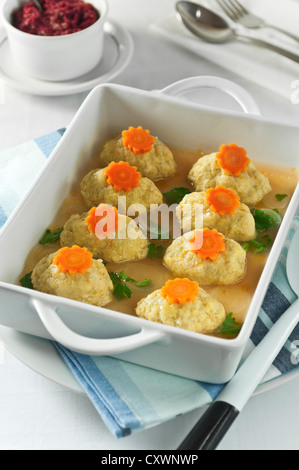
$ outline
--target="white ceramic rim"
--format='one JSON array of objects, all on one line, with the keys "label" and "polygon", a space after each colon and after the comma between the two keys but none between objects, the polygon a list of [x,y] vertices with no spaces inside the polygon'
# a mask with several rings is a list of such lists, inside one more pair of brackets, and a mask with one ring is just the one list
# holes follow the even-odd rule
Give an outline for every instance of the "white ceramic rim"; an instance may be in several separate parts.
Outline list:
[{"label": "white ceramic rim", "polygon": [[[86,396],[86,394],[63,361],[52,344],[50,340],[32,336],[24,333],[18,332],[8,327],[0,326],[0,341],[8,352],[23,364],[41,376],[73,392]],[[299,376],[299,368],[293,371],[268,381],[260,384],[253,393],[253,396],[267,392],[281,385],[285,384]]]},{"label": "white ceramic rim", "polygon": [[[146,320],[139,318],[132,319],[130,316],[124,316],[123,322],[128,324],[132,322],[141,329],[143,328],[147,330],[152,329],[160,331],[162,333],[167,331],[175,336],[183,336],[186,338],[200,338],[200,342],[231,349],[237,348],[237,347],[246,343],[249,335],[247,331],[251,331],[258,312],[254,315],[247,315],[244,322],[244,326],[237,337],[229,340],[221,338],[200,334],[166,325],[158,324],[151,324]],[[273,246],[272,265],[267,264],[267,270],[264,269],[260,279],[258,292],[263,299],[270,280],[280,252],[284,242],[284,236],[280,229],[280,235],[276,239]],[[54,158],[48,160],[38,177],[29,188],[27,194],[28,196],[34,189],[35,185],[39,183],[42,179],[46,178],[48,165],[54,163],[55,156],[59,151],[62,141],[69,138],[72,129],[79,117],[79,113],[77,113],[77,117],[75,117],[62,138],[55,148],[53,155]],[[57,298],[40,292],[33,292],[28,292],[30,297],[38,299],[42,302],[54,304]],[[289,207],[285,216],[285,220],[291,220],[297,203],[297,196],[299,192],[299,186],[290,203]],[[23,206],[24,200],[19,203],[7,224],[14,219],[18,217],[18,213]],[[76,307],[77,302],[69,299],[62,298],[58,300],[60,305],[67,304]],[[6,285],[9,290],[14,291],[20,291],[24,292],[24,288],[0,282],[0,284]],[[93,95],[101,85],[91,91],[85,102],[81,107],[87,106],[89,101],[93,99]],[[109,317],[119,318],[119,312],[109,311]],[[169,100],[177,99],[169,96],[164,92],[164,99]],[[136,93],[145,93],[143,90],[131,89]],[[111,87],[130,88],[120,85],[113,85],[112,83]],[[87,305],[87,309],[93,311],[95,307]],[[153,334],[152,338],[153,342],[157,341],[157,337]],[[226,113],[222,110],[220,111],[214,108],[215,112]],[[189,102],[189,106],[202,107],[193,104]],[[103,309],[102,315],[104,316],[108,313]],[[59,341],[67,346],[69,345],[62,342],[60,336]],[[193,82],[197,77],[189,79]],[[185,84],[185,89],[188,82],[186,79]],[[238,113],[241,117],[244,113]],[[253,118],[259,120],[258,116]],[[251,303],[250,311],[253,308]],[[55,337],[52,329],[52,336]],[[256,293],[253,298],[256,299]]]},{"label": "white ceramic rim", "polygon": [[[247,320],[246,334],[243,328],[237,338],[228,341],[225,339],[209,337],[205,335],[194,333],[165,325],[154,324],[150,325],[148,321],[137,317],[133,319],[135,326],[143,326],[147,329],[151,328],[167,333],[169,332],[170,336],[181,336],[192,339],[199,338],[201,343],[207,343],[221,346],[225,349],[229,348],[232,352],[240,347],[245,346],[258,313],[256,306],[255,307],[256,315],[251,315],[250,320],[247,315],[244,325]],[[262,286],[259,290],[259,294],[258,298],[262,299],[268,286],[268,281],[271,277],[284,241],[283,233],[280,230],[281,235],[275,244],[277,255],[273,256],[271,267],[268,262],[267,274],[264,269]],[[70,138],[72,129],[76,124],[78,116],[72,122],[64,135],[64,138]],[[50,296],[41,293],[35,292],[34,297],[44,300],[48,299],[50,301]],[[130,88],[122,85],[105,84],[104,87],[111,88],[119,88],[131,90]],[[293,212],[297,203],[297,198],[293,197],[292,210],[288,212],[288,218],[292,218]],[[67,302],[69,306],[76,306],[77,302],[67,299],[61,299],[60,304]],[[182,104],[182,100],[164,95],[163,101],[172,101],[175,99]],[[236,112],[226,112],[222,110],[214,110],[216,114],[221,113],[227,115],[231,114],[236,116]],[[136,89],[131,89],[137,95],[152,93]],[[114,317],[119,319],[119,312],[109,311],[109,317]],[[129,323],[131,320],[130,316],[123,316],[124,323]],[[97,90],[96,88],[90,93],[89,100],[92,100]],[[39,175],[39,179],[46,179],[46,170]],[[207,108],[198,105],[190,104],[187,106],[204,109]],[[10,290],[19,290],[19,286],[10,286]],[[61,140],[56,147],[58,154],[61,143]],[[242,120],[246,118],[242,113],[238,114]],[[48,159],[48,164],[54,163],[55,157],[54,154],[51,163]],[[30,193],[34,188],[34,183],[29,189]],[[258,117],[254,117],[255,121],[263,120]],[[246,119],[252,120],[254,118],[250,116]],[[54,303],[57,297],[52,299]],[[155,342],[155,338],[152,336],[153,342]],[[299,187],[296,193],[298,196]],[[17,210],[14,215],[17,216]],[[284,227],[286,230],[286,223]],[[33,296],[32,292],[29,293]],[[88,308],[92,309],[92,306]]]},{"label": "white ceramic rim", "polygon": [[241,107],[245,113],[259,116],[261,113],[259,107],[250,93],[238,84],[230,80],[216,76],[195,76],[178,81],[160,90],[160,92],[169,96],[177,96],[184,93],[186,91],[190,92],[191,91],[200,88],[211,88],[218,89],[230,95]]}]

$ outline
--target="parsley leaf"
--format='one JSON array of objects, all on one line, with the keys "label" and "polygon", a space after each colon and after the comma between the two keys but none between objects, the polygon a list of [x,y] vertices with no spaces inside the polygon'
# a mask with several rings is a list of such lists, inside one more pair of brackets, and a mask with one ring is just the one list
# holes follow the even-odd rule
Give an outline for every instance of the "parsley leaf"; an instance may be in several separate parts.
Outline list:
[{"label": "parsley leaf", "polygon": [[145,286],[151,283],[151,281],[150,279],[146,279],[140,282],[135,280],[129,276],[124,273],[123,269],[119,275],[120,279],[127,282],[130,282],[140,287]]},{"label": "parsley leaf", "polygon": [[273,228],[281,224],[281,217],[279,213],[277,211],[269,209],[254,209],[256,208],[250,210],[254,218],[255,222],[256,229],[258,233],[269,228]]},{"label": "parsley leaf", "polygon": [[121,278],[118,273],[113,272],[109,272],[109,275],[111,280],[113,284],[113,285],[117,285],[120,281],[121,283]]},{"label": "parsley leaf", "polygon": [[132,292],[129,288],[125,283],[117,283],[114,288],[113,293],[117,300],[123,300],[126,298],[130,298],[132,294]]},{"label": "parsley leaf", "polygon": [[184,187],[176,187],[178,188],[174,188],[169,191],[165,193],[163,193],[163,195],[168,205],[177,204],[182,200],[185,195],[190,193],[191,192],[188,188]]},{"label": "parsley leaf", "polygon": [[148,245],[148,250],[147,257],[150,258],[162,258],[166,249],[164,246],[160,245],[157,246],[153,243],[152,243]]},{"label": "parsley leaf", "polygon": [[51,242],[57,241],[60,237],[60,235],[63,229],[63,227],[59,228],[54,231],[52,231],[48,229],[47,228],[39,241],[40,244],[45,244]]},{"label": "parsley leaf", "polygon": [[275,198],[279,201],[281,201],[287,197],[289,196],[286,194],[275,194]]},{"label": "parsley leaf", "polygon": [[148,285],[152,282],[151,281],[150,279],[145,279],[145,280],[138,282],[135,283],[135,285],[139,287],[143,287]]},{"label": "parsley leaf", "polygon": [[259,231],[264,230],[272,226],[272,222],[268,215],[262,210],[258,209],[252,209],[251,212],[254,218],[255,222],[256,229]]},{"label": "parsley leaf", "polygon": [[223,322],[219,330],[219,334],[226,336],[237,336],[241,329],[242,325],[243,324],[239,322],[234,319],[232,311],[226,317]]},{"label": "parsley leaf", "polygon": [[135,283],[136,281],[132,278],[125,274],[126,273],[122,270],[119,274],[117,273],[120,279],[121,280],[129,282],[131,282]]},{"label": "parsley leaf", "polygon": [[32,270],[31,272],[24,275],[20,280],[20,284],[24,287],[31,289],[34,289],[32,282],[31,276],[32,274]]},{"label": "parsley leaf", "polygon": [[138,287],[142,287],[146,286],[151,283],[151,279],[146,279],[142,281],[137,281],[130,277],[131,276],[126,275],[124,271],[119,272],[121,273],[115,272],[109,272],[110,279],[111,279],[114,287],[113,294],[117,300],[123,300],[131,297],[132,293],[131,289],[128,287],[127,282],[133,283]]},{"label": "parsley leaf", "polygon": [[246,252],[249,248],[255,253],[262,253],[267,250],[271,248],[273,242],[269,235],[265,235],[263,236],[259,236],[255,239],[247,242],[242,245],[243,248]]},{"label": "parsley leaf", "polygon": [[123,300],[126,298],[130,298],[132,294],[132,292],[129,288],[125,282],[124,283],[120,274],[116,272],[109,272],[109,275],[114,287],[113,292],[113,296],[118,300]]}]

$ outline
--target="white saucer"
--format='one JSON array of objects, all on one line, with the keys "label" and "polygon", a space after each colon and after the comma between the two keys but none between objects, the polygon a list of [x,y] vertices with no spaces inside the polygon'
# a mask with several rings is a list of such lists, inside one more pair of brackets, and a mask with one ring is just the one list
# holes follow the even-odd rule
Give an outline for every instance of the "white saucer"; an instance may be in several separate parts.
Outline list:
[{"label": "white saucer", "polygon": [[107,21],[104,26],[105,38],[104,53],[99,65],[87,74],[72,80],[56,82],[44,81],[33,78],[26,75],[18,69],[12,59],[8,42],[6,36],[0,40],[0,79],[10,86],[21,91],[32,94],[53,96],[70,94],[82,92],[89,90],[101,83],[107,82],[123,71],[128,64],[132,57],[133,51],[133,41],[130,34],[126,30],[116,23],[111,21]]},{"label": "white saucer", "polygon": [[[8,327],[0,326],[0,340],[4,345],[6,349],[10,353],[21,362],[40,375],[72,391],[85,395],[85,393],[70,371],[67,367],[55,348],[49,340],[16,331]],[[275,388],[297,377],[299,373],[299,369],[295,369],[294,371],[272,380],[258,386],[253,395],[259,394]]]},{"label": "white saucer", "polygon": [[37,373],[46,378],[73,391],[85,394],[78,383],[69,370],[51,342],[51,341],[31,335],[18,332],[8,327],[0,326],[0,340],[4,345],[6,350],[21,362]]}]

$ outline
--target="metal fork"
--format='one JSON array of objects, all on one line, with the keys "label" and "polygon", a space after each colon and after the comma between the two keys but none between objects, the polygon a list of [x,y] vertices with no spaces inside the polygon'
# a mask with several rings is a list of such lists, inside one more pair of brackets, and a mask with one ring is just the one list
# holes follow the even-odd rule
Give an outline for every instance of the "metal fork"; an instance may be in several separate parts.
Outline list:
[{"label": "metal fork", "polygon": [[226,14],[234,21],[239,23],[245,27],[255,29],[269,28],[280,32],[289,37],[293,40],[299,42],[299,37],[292,34],[276,26],[267,23],[261,18],[251,13],[242,5],[236,0],[217,0],[217,2]]}]

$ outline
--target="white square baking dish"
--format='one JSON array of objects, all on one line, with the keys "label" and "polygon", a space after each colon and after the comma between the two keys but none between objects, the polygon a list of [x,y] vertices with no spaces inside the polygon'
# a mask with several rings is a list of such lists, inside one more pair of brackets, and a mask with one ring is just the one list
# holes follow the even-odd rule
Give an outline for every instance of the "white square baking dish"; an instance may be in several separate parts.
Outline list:
[{"label": "white square baking dish", "polygon": [[109,355],[142,365],[193,379],[215,383],[226,383],[235,372],[253,327],[290,224],[297,210],[299,191],[297,187],[290,202],[252,300],[240,334],[232,340],[204,335],[152,322],[129,315],[34,291],[15,284],[21,272],[28,253],[45,229],[52,221],[62,201],[68,194],[81,169],[96,148],[110,136],[129,126],[142,126],[165,142],[177,147],[189,149],[204,148],[217,149],[224,142],[239,141],[256,161],[299,168],[298,149],[298,128],[265,120],[259,116],[215,110],[158,92],[148,92],[114,84],[104,84],[95,88],[87,97],[39,175],[0,233],[0,324],[19,331],[55,340],[74,350],[88,354]]}]

